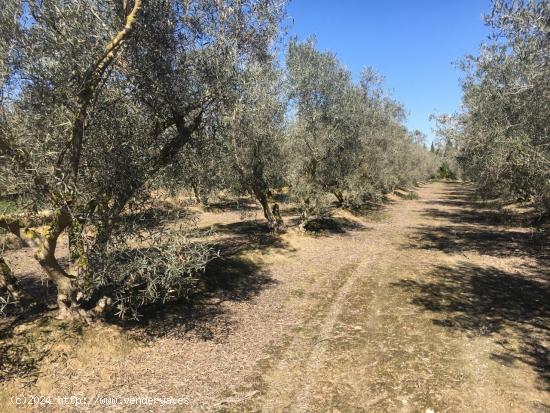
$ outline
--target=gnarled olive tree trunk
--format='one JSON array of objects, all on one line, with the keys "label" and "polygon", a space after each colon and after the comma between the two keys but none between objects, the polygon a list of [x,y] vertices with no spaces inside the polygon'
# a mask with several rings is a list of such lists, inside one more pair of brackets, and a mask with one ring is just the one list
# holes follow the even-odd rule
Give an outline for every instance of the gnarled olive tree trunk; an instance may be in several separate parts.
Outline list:
[{"label": "gnarled olive tree trunk", "polygon": [[[78,208],[78,177],[88,115],[93,102],[99,91],[105,74],[117,56],[120,49],[134,26],[137,14],[141,6],[141,0],[135,0],[130,13],[126,15],[123,26],[106,46],[102,54],[87,70],[75,96],[77,102],[71,127],[71,133],[67,148],[59,154],[56,175],[59,181],[64,183],[61,189],[42,176],[34,176],[35,183],[51,201],[54,206],[51,222],[41,231],[32,229],[30,223],[24,224],[18,217],[0,216],[0,226],[19,237],[26,245],[33,248],[34,256],[57,290],[57,301],[59,308],[59,318],[65,319],[80,318],[88,319],[88,315],[80,307],[78,303],[77,289],[74,282],[75,278],[86,264],[85,252],[81,243],[82,230],[79,226],[78,220],[73,214],[73,210]],[[71,255],[74,260],[72,269],[66,270],[61,266],[56,257],[57,244],[60,236],[68,229],[71,247]],[[34,169],[30,158],[24,151],[12,147],[10,141],[0,137],[0,150],[24,169]],[[64,159],[65,153],[70,153],[70,160],[66,169]],[[8,279],[4,273],[4,279]]]},{"label": "gnarled olive tree trunk", "polygon": [[269,203],[269,199],[267,194],[267,190],[263,189],[263,190],[259,187],[253,187],[251,191],[260,204],[262,208],[264,216],[267,221],[269,229],[274,232],[278,232],[284,229],[284,222],[280,213],[279,206],[275,202],[271,207]]},{"label": "gnarled olive tree trunk", "polygon": [[[29,223],[26,225],[18,219],[13,217],[3,217],[0,221],[0,226],[18,237],[29,247],[33,248],[34,252],[34,256],[48,277],[56,287],[57,291],[57,301],[59,308],[59,317],[64,319],[67,318],[79,318],[83,315],[78,305],[75,288],[73,286],[73,277],[60,265],[56,257],[56,248],[59,237],[71,223],[71,216],[66,208],[62,208],[57,213],[53,214],[50,224],[41,231],[31,229]],[[4,279],[13,286],[16,284],[10,278],[10,274],[9,267],[3,266]]]}]

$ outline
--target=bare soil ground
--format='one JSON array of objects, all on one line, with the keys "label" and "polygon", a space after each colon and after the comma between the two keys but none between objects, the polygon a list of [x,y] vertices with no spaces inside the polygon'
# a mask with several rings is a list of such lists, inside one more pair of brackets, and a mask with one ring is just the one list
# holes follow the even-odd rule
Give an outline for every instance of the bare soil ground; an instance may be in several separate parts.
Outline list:
[{"label": "bare soil ground", "polygon": [[[277,237],[264,232],[258,222],[261,213],[251,207],[244,222],[241,210],[215,208],[206,212],[196,210],[199,226],[216,226],[222,257],[210,266],[204,278],[208,293],[197,306],[176,305],[147,315],[141,323],[133,325],[105,325],[83,328],[62,324],[45,315],[3,328],[0,352],[0,411],[78,411],[181,412],[185,411],[348,412],[550,412],[550,258],[549,245],[513,214],[496,213],[489,205],[475,200],[473,190],[464,183],[431,183],[418,189],[419,199],[393,199],[383,211],[363,218],[340,211],[329,226],[315,236],[292,231]],[[15,406],[10,400],[13,395],[37,395],[94,397],[187,397],[186,406],[150,406],[122,404]],[[35,271],[25,256],[29,251],[19,250],[7,255],[12,265],[29,273]]]}]

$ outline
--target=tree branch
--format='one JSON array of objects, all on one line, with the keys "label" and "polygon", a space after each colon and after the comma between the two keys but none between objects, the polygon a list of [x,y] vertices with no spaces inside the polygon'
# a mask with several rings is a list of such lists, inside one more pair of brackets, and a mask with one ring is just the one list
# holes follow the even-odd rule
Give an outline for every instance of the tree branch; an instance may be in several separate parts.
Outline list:
[{"label": "tree branch", "polygon": [[101,57],[89,69],[82,86],[78,94],[79,108],[77,111],[72,130],[71,143],[71,159],[70,159],[73,178],[76,181],[78,175],[86,120],[88,113],[88,109],[97,91],[97,88],[106,70],[112,63],[116,57],[118,51],[127,38],[135,23],[137,14],[141,7],[142,0],[134,0],[134,6],[131,12],[126,17],[124,26],[114,37],[106,47]]}]

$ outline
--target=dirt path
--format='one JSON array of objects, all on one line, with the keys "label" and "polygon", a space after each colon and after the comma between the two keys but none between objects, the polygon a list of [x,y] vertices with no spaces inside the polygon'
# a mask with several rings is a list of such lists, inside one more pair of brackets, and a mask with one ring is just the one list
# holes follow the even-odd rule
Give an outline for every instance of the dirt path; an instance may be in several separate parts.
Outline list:
[{"label": "dirt path", "polygon": [[360,236],[365,253],[355,262],[326,308],[303,324],[288,345],[277,353],[278,360],[262,372],[265,390],[254,400],[242,406],[242,410],[283,411],[387,411],[414,412],[479,411],[483,412],[548,411],[550,396],[544,389],[548,384],[548,268],[542,260],[542,252],[533,256],[519,244],[529,236],[527,230],[482,224],[489,212],[468,201],[469,190],[461,185],[433,184],[420,190],[420,200],[399,202],[388,209],[389,219]]},{"label": "dirt path", "polygon": [[[47,406],[39,411],[130,411],[141,412],[178,411],[347,412],[550,412],[549,373],[550,308],[548,244],[533,250],[533,233],[518,223],[496,220],[494,213],[471,199],[472,191],[464,184],[435,183],[420,187],[418,200],[394,200],[379,219],[359,219],[343,213],[331,234],[308,236],[291,232],[278,239],[248,237],[238,258],[226,259],[221,267],[211,271],[220,284],[216,302],[190,317],[175,311],[150,321],[151,342],[126,344],[123,333],[103,329],[88,333],[93,346],[80,345],[81,352],[69,351],[63,365],[42,371],[33,391],[45,394],[71,395],[185,397],[189,400],[188,406],[87,406],[71,407]],[[248,233],[236,213],[218,214],[203,215],[205,225],[220,219],[220,232],[229,234]]]}]

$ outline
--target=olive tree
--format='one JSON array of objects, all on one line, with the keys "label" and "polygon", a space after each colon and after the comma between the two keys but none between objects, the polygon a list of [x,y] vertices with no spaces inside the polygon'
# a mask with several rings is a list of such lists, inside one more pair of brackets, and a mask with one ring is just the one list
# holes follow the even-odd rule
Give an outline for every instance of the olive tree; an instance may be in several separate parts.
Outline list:
[{"label": "olive tree", "polygon": [[494,0],[491,13],[486,18],[486,23],[493,31],[489,41],[483,44],[478,55],[466,57],[461,66],[465,72],[463,84],[463,112],[446,121],[445,135],[456,147],[458,158],[466,177],[475,181],[484,192],[516,199],[532,200],[543,213],[548,213],[550,206],[550,147],[549,143],[550,125],[550,61],[550,1],[522,1]]},{"label": "olive tree", "polygon": [[334,55],[317,51],[313,41],[298,44],[294,39],[289,45],[287,56],[287,71],[290,101],[295,113],[288,137],[287,151],[290,162],[289,177],[293,194],[300,204],[304,224],[309,216],[323,213],[327,207],[326,193],[331,193],[342,203],[344,195],[345,180],[355,168],[354,164],[360,149],[360,142],[354,123],[353,112],[355,108],[353,104],[354,91],[350,72],[344,68]]},{"label": "olive tree", "polygon": [[208,194],[215,191],[227,190],[236,195],[248,194],[260,204],[269,228],[274,231],[282,229],[284,225],[279,213],[277,204],[270,204],[273,189],[281,187],[284,183],[286,169],[282,149],[285,130],[285,99],[281,76],[271,58],[264,62],[248,62],[239,72],[239,79],[222,109],[216,118],[209,119],[209,125],[201,130],[194,138],[192,145],[182,152],[169,172],[172,180],[192,189],[198,202],[206,204]]},{"label": "olive tree", "polygon": [[[110,301],[117,305],[120,314],[156,300],[164,300],[187,294],[193,278],[206,262],[209,250],[157,232],[149,242],[140,243],[142,233],[138,223],[124,219],[124,214],[140,203],[181,151],[190,145],[210,119],[218,118],[242,61],[251,55],[265,55],[276,32],[281,14],[280,4],[269,0],[231,2],[162,0],[107,1],[99,0],[78,0],[71,2],[57,0],[29,1],[13,8],[23,17],[17,20],[17,36],[9,37],[9,26],[2,26],[3,36],[13,39],[14,57],[7,66],[13,79],[17,79],[17,90],[12,99],[2,101],[3,120],[0,132],[0,153],[3,178],[19,191],[33,193],[35,199],[46,198],[51,210],[47,225],[41,230],[33,229],[33,209],[22,215],[2,215],[0,225],[19,237],[36,251],[36,258],[56,288],[60,317],[87,317],[91,308],[101,312]],[[64,233],[69,238],[70,266],[61,265],[57,257],[57,243]],[[135,238],[139,248],[129,252],[127,238]]]},{"label": "olive tree", "polygon": [[[81,173],[83,147],[85,142],[87,123],[105,79],[133,28],[142,2],[137,0],[131,5],[89,4],[85,2],[62,3],[53,1],[27,2],[28,12],[19,19],[18,35],[13,46],[18,56],[11,66],[12,76],[20,78],[18,95],[11,101],[3,101],[4,120],[0,138],[0,150],[6,179],[11,178],[17,182],[11,185],[50,199],[53,209],[49,225],[42,233],[32,229],[27,223],[17,217],[3,216],[0,220],[0,225],[16,235],[34,249],[36,258],[58,290],[58,302],[61,317],[79,311],[72,279],[85,267],[85,259],[75,259],[75,266],[68,271],[59,264],[55,254],[59,236],[66,231],[76,234],[80,225],[75,213],[79,196],[79,180]],[[98,5],[105,19],[96,18]],[[78,241],[71,244],[75,251],[80,248]]]},{"label": "olive tree", "polygon": [[230,167],[229,174],[235,177],[233,181],[238,190],[246,191],[257,200],[261,207],[269,228],[274,231],[280,230],[284,226],[277,204],[269,205],[272,188],[281,187],[284,181],[285,165],[282,154],[282,146],[285,129],[285,104],[280,73],[276,68],[274,62],[270,60],[266,62],[254,62],[243,69],[241,86],[236,92],[236,98],[226,119],[227,129],[227,160]]}]

